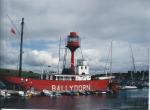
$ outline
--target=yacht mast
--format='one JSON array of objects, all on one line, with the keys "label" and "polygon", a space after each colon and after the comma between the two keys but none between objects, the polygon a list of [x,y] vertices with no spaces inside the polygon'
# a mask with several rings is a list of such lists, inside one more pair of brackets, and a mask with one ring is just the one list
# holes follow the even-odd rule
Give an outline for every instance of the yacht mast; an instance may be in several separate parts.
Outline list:
[{"label": "yacht mast", "polygon": [[111,40],[111,44],[110,57],[110,73],[112,76],[112,42]]},{"label": "yacht mast", "polygon": [[21,27],[21,36],[20,49],[20,54],[19,67],[19,72],[18,76],[21,76],[22,72],[22,55],[23,51],[22,47],[23,43],[23,36],[24,22],[24,18],[22,18]]},{"label": "yacht mast", "polygon": [[[148,52],[147,50],[147,56],[148,54],[147,58],[148,62],[147,60],[146,69],[145,71],[149,71],[149,48],[147,48]],[[145,76],[144,72],[142,78],[144,81]]]},{"label": "yacht mast", "polygon": [[[135,61],[133,53],[132,46],[130,44],[131,55],[133,67],[133,71],[135,74],[136,70],[135,65]],[[133,79],[133,74],[131,70],[131,79]]]},{"label": "yacht mast", "polygon": [[148,59],[147,70],[149,70],[149,63],[150,65],[149,60],[149,47],[148,49]]}]

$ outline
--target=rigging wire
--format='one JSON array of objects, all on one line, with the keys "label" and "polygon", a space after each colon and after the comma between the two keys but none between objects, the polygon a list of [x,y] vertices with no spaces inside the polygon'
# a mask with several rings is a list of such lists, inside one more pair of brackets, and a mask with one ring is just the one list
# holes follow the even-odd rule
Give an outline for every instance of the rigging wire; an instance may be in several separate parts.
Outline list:
[{"label": "rigging wire", "polygon": [[[21,33],[21,31],[19,31],[19,30],[14,22],[11,17],[7,14],[6,15],[7,17],[13,27],[15,28],[16,32],[16,36],[20,37]],[[19,62],[20,56],[19,55],[21,54],[18,53],[16,56],[18,61],[16,65],[17,65],[16,68],[18,71],[19,69]],[[15,39],[17,45],[20,45],[20,42],[18,40],[20,39]],[[18,50],[19,51],[19,47]]]},{"label": "rigging wire", "polygon": [[[135,61],[132,48],[131,44],[129,45],[131,52],[131,56],[133,68],[133,72],[137,71],[136,70],[135,65]],[[133,74],[131,70],[131,78],[133,81]]]},{"label": "rigging wire", "polygon": [[109,48],[108,53],[107,60],[106,58],[106,63],[104,68],[104,72],[106,75],[107,77],[107,66],[109,66],[108,63],[109,65],[109,60],[111,52],[111,48]]},{"label": "rigging wire", "polygon": [[129,45],[130,47],[131,52],[131,56],[133,67],[133,71],[135,72],[136,71],[135,62],[135,61],[132,48],[131,44]]},{"label": "rigging wire", "polygon": [[16,30],[19,35],[21,34],[21,33],[11,18],[7,13],[7,16],[9,20]]},{"label": "rigging wire", "polygon": [[82,59],[84,59],[83,52],[82,53],[82,48],[80,46],[79,50],[80,48],[80,52],[82,56]]},{"label": "rigging wire", "polygon": [[[107,55],[106,63],[104,69],[104,73],[107,75],[105,76],[109,75],[107,73],[107,65],[109,68],[108,69],[112,76],[112,42],[114,41],[111,41],[110,47],[108,51],[108,57]],[[110,63],[109,61],[110,59]]]}]

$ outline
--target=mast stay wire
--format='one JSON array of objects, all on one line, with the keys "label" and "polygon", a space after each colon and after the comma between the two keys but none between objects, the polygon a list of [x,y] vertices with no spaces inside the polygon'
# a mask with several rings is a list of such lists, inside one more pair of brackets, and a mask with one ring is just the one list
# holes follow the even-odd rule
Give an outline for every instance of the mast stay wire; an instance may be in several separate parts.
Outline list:
[{"label": "mast stay wire", "polygon": [[111,46],[108,50],[108,55],[106,61],[105,67],[104,68],[104,72],[106,75],[107,77],[107,68],[109,60],[111,53]]},{"label": "mast stay wire", "polygon": [[14,27],[19,35],[21,34],[21,33],[11,18],[7,13],[7,16],[10,22]]},{"label": "mast stay wire", "polygon": [[81,47],[79,48],[82,56],[82,59],[84,59],[82,48]]},{"label": "mast stay wire", "polygon": [[[20,37],[21,33],[21,31],[19,31],[19,30],[14,22],[11,17],[7,14],[6,15],[7,17],[13,27],[15,28],[16,32],[16,36]],[[20,59],[19,53],[17,56],[16,54],[18,62],[17,63],[16,69],[19,70],[19,57]],[[20,43],[20,41],[19,43],[17,38],[16,40],[17,41],[16,44],[19,45]],[[18,43],[17,44],[17,42],[18,42]],[[19,49],[18,50],[19,52]]]}]

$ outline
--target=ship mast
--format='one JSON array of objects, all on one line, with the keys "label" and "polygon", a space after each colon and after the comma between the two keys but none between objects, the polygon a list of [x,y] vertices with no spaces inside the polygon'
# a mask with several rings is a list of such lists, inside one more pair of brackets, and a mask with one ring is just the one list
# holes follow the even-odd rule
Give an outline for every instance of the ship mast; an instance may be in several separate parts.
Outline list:
[{"label": "ship mast", "polygon": [[[136,70],[135,65],[135,61],[133,53],[132,46],[130,44],[131,54],[132,61],[133,67],[133,71],[135,74]],[[133,73],[131,71],[131,79],[133,79]]]},{"label": "ship mast", "polygon": [[110,57],[110,73],[112,76],[112,42],[111,40],[111,44]]},{"label": "ship mast", "polygon": [[19,72],[18,76],[21,76],[22,70],[22,50],[23,40],[23,36],[24,22],[24,18],[22,18],[21,27],[21,36],[20,49],[20,54],[19,67]]},{"label": "ship mast", "polygon": [[[144,71],[149,71],[149,48],[147,48],[147,59],[146,70]],[[142,80],[144,80],[145,76],[143,72]]]},{"label": "ship mast", "polygon": [[148,61],[147,70],[149,70],[149,47],[148,50]]},{"label": "ship mast", "polygon": [[[112,75],[112,40],[108,51],[108,55],[106,61],[105,67],[104,68],[104,72],[106,75],[107,77],[108,73],[108,70],[111,75]],[[108,65],[108,69],[107,67]]]},{"label": "ship mast", "polygon": [[60,36],[59,45],[59,56],[58,69],[58,74],[60,74],[60,54],[61,42],[61,38]]}]

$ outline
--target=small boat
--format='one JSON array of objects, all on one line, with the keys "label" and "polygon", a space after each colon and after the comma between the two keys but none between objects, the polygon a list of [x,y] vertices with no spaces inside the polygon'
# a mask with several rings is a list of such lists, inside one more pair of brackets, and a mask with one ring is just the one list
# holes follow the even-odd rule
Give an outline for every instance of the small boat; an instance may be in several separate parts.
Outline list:
[{"label": "small boat", "polygon": [[19,96],[27,96],[25,92],[26,91],[18,91]]},{"label": "small boat", "polygon": [[0,93],[1,96],[6,97],[10,97],[12,95],[5,90],[1,90]]},{"label": "small boat", "polygon": [[131,80],[127,79],[129,80],[124,80],[120,83],[122,83],[120,87],[121,90],[125,90],[136,89],[138,88],[136,84],[136,82],[134,78],[134,76],[133,76],[136,71],[135,65],[135,61],[133,53],[132,47],[133,46],[129,45],[130,46],[131,54],[132,63],[133,67],[133,72],[132,70],[130,76],[131,74],[130,79]]},{"label": "small boat", "polygon": [[0,90],[0,95],[6,97],[14,96],[18,96],[18,92],[13,90]]},{"label": "small boat", "polygon": [[37,91],[33,91],[27,90],[29,91],[18,91],[19,96],[28,97],[33,96],[37,96],[41,95],[41,92]]},{"label": "small boat", "polygon": [[108,93],[105,91],[100,92],[103,94],[104,94]]},{"label": "small boat", "polygon": [[30,94],[32,95],[30,96],[38,96],[42,94],[40,93],[42,92],[38,91],[29,90],[25,93]]},{"label": "small boat", "polygon": [[53,97],[54,96],[58,96],[62,95],[58,92],[46,90],[44,89],[43,91],[44,95]]},{"label": "small boat", "polygon": [[137,89],[137,86],[121,86],[120,89],[123,90],[136,89]]}]

